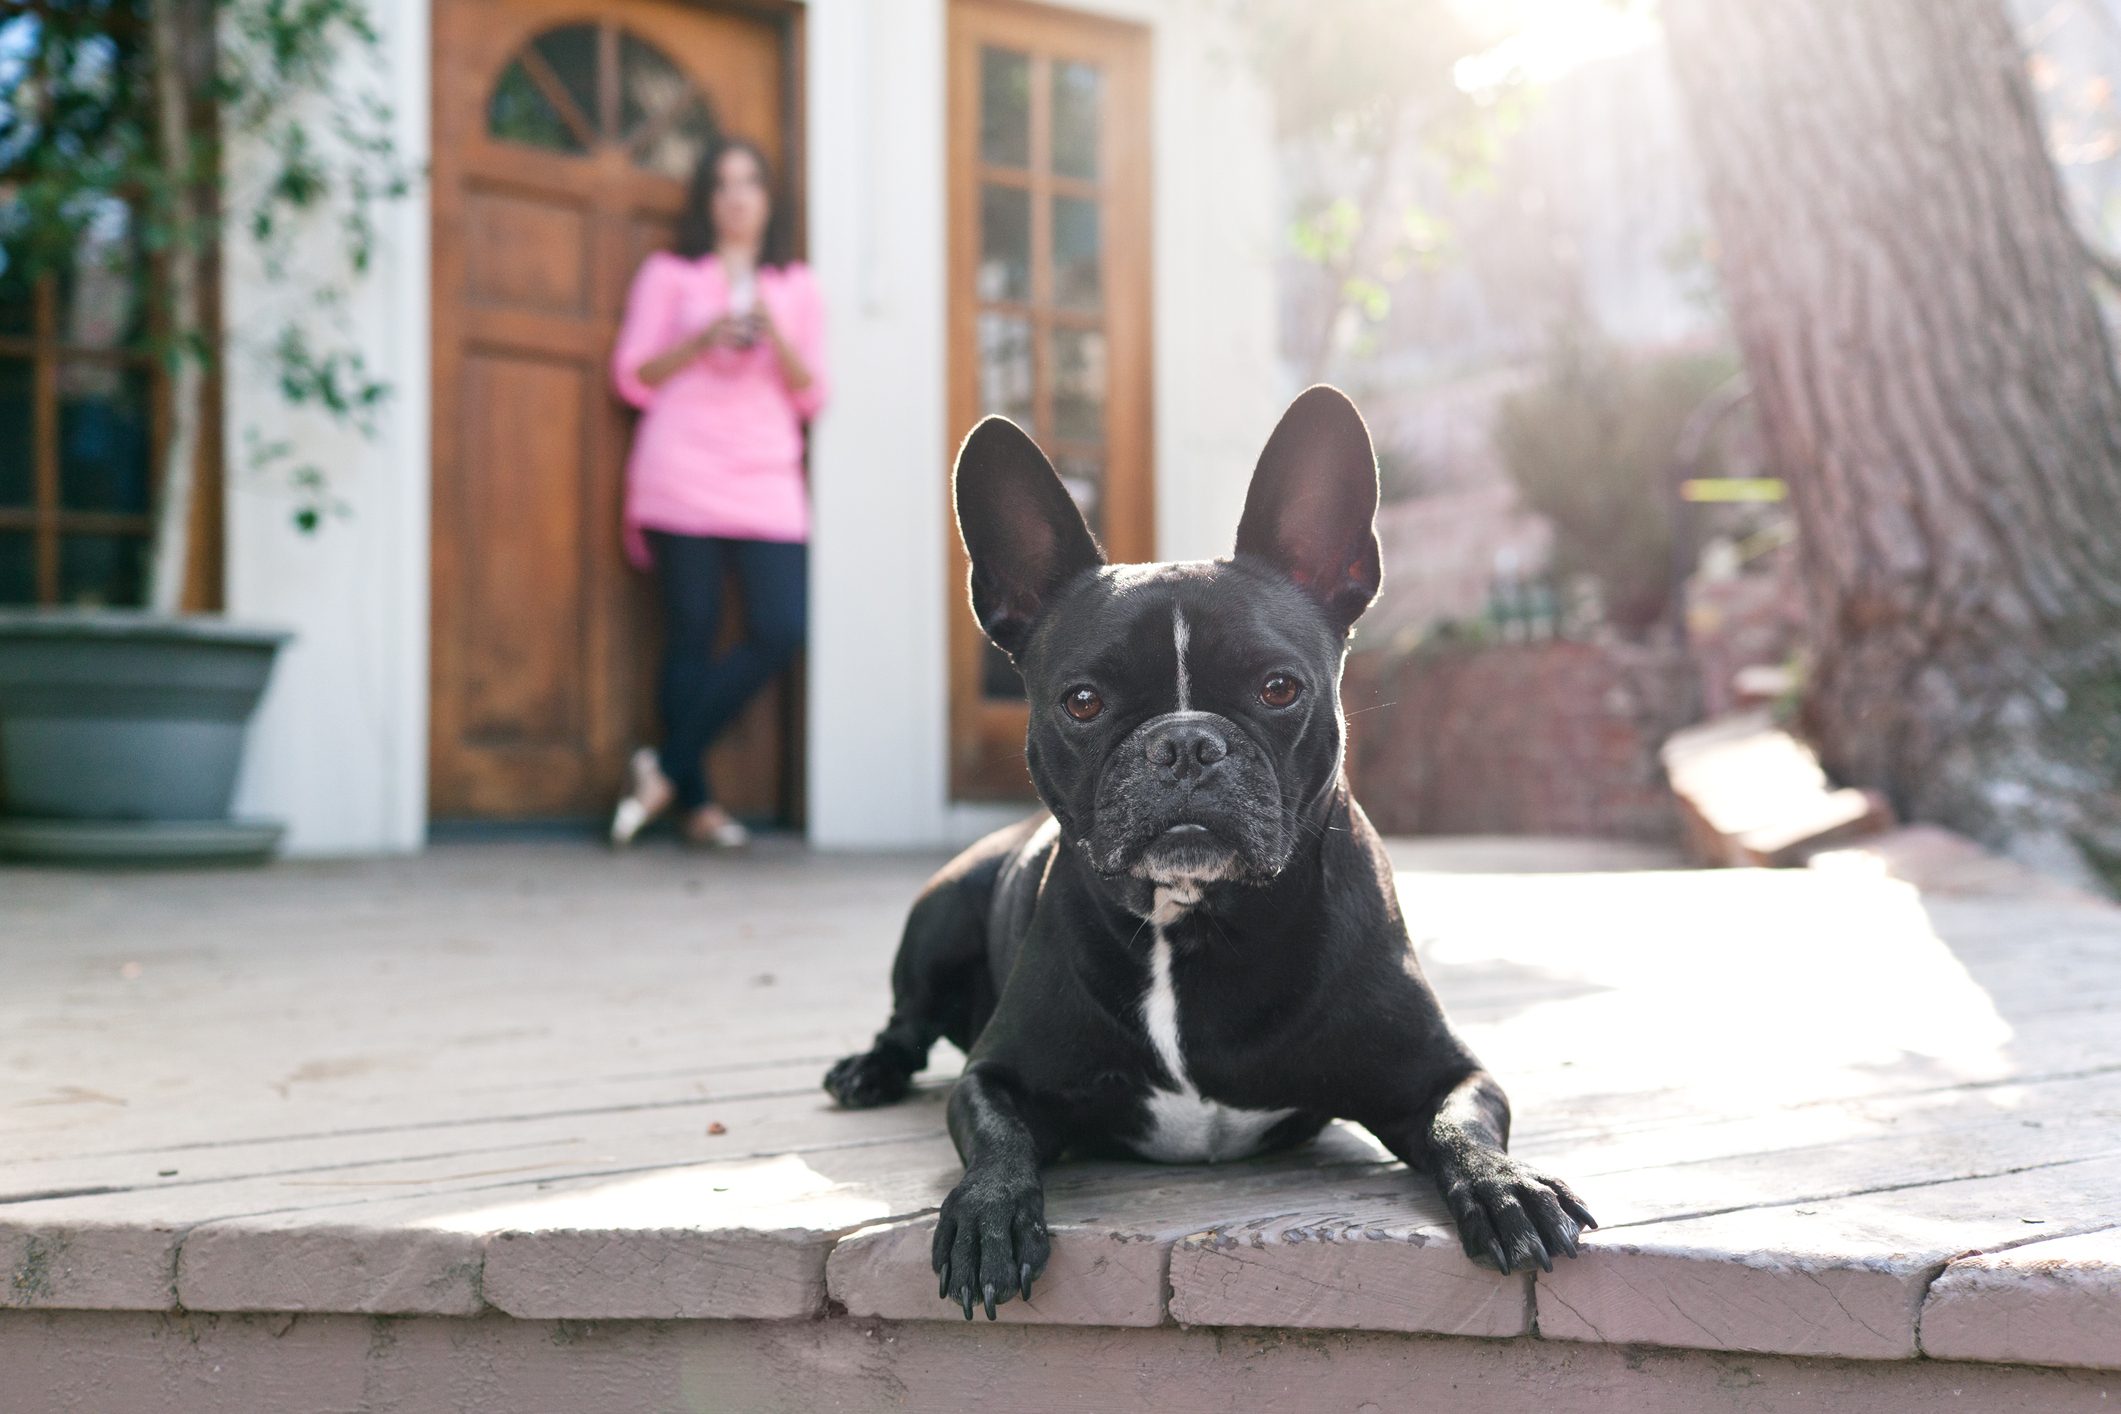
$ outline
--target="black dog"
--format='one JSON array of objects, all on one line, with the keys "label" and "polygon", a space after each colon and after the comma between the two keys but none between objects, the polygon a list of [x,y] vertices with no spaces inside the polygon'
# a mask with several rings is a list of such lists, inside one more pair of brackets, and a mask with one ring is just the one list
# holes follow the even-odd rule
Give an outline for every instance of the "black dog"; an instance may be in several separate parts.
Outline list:
[{"label": "black dog", "polygon": [[899,1100],[941,1036],[970,1054],[947,1116],[966,1174],[943,1204],[932,1253],[944,1297],[971,1309],[1029,1293],[1049,1254],[1039,1168],[1067,1150],[1182,1162],[1230,1158],[1306,1141],[1335,1117],[1356,1121],[1441,1188],[1469,1256],[1506,1271],[1568,1252],[1592,1217],[1566,1186],[1507,1156],[1508,1102],[1448,1024],[1414,959],[1384,850],[1345,782],[1339,685],[1349,632],[1380,587],[1375,456],[1362,418],[1339,391],[1316,386],[1289,407],[1257,465],[1230,560],[1109,566],[1044,454],[1011,422],[989,417],[966,438],[956,464],[956,501],[978,622],[1021,669],[1032,705],[1026,755],[1050,814],[975,844],[932,881],[912,910],[893,969],[894,1013],[870,1050],[835,1064],[824,1084],[843,1106],[867,1107]]}]

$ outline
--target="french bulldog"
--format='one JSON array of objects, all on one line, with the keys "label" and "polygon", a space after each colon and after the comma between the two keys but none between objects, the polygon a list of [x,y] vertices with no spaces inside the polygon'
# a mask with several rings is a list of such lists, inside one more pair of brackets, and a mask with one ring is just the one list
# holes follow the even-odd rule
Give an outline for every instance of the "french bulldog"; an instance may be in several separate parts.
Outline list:
[{"label": "french bulldog", "polygon": [[1440,1188],[1470,1259],[1507,1272],[1572,1254],[1593,1216],[1567,1185],[1508,1155],[1509,1102],[1451,1027],[1415,960],[1386,853],[1346,781],[1340,680],[1351,629],[1380,589],[1376,465],[1367,427],[1343,393],[1318,385],[1292,402],[1254,469],[1231,557],[1198,563],[1109,564],[1042,450],[1012,422],[990,416],[966,437],[955,464],[955,499],[977,622],[1021,671],[1030,704],[1027,765],[1047,813],[976,843],[932,879],[911,910],[892,971],[892,1016],[869,1050],[836,1063],[823,1083],[841,1105],[859,1109],[900,1100],[940,1037],[969,1055],[946,1112],[965,1175],[943,1203],[931,1253],[943,1298],[971,1313],[1030,1293],[1049,1256],[1040,1169],[1065,1152],[1185,1163],[1231,1159],[1302,1143],[1336,1118],[1356,1122]]}]

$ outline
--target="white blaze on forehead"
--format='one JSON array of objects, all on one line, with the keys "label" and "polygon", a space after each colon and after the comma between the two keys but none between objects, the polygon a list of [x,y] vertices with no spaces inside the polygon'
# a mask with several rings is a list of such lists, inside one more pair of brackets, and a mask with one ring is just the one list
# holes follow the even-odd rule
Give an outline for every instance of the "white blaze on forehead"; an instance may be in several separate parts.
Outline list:
[{"label": "white blaze on forehead", "polygon": [[1173,605],[1177,690],[1177,711],[1190,711],[1190,682],[1187,661],[1189,631],[1181,606]]}]

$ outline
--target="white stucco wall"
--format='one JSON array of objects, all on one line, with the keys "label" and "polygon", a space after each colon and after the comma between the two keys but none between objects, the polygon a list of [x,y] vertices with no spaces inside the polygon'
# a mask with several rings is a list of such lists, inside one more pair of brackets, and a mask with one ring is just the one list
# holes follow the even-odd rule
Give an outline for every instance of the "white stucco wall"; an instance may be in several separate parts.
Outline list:
[{"label": "white stucco wall", "polygon": [[[929,847],[966,840],[1015,812],[947,800],[946,613],[963,612],[957,587],[945,585],[946,465],[959,430],[945,427],[945,0],[811,0],[806,33],[810,254],[828,299],[836,401],[816,432],[808,813],[813,840],[830,847]],[[424,197],[390,208],[377,265],[360,298],[360,339],[395,391],[375,442],[288,422],[268,378],[237,360],[227,378],[229,611],[298,630],[254,727],[237,809],[290,822],[289,850],[304,854],[413,850],[425,840],[428,658],[429,213]],[[1230,541],[1250,464],[1284,397],[1273,352],[1272,254],[1277,235],[1267,109],[1217,22],[1215,0],[1105,0],[1085,5],[1153,28],[1154,424],[1160,552],[1174,559],[1222,554]],[[294,531],[285,486],[241,468],[246,429],[296,435],[322,455],[352,512],[310,537]],[[429,0],[372,0],[385,36],[388,82],[403,153],[424,164],[428,147]],[[237,239],[226,253],[225,312],[231,329],[269,328],[266,298]]]},{"label": "white stucco wall", "polygon": [[[224,248],[224,322],[235,341],[225,379],[226,503],[226,603],[230,616],[296,629],[254,724],[236,800],[236,812],[288,822],[287,851],[300,855],[416,850],[425,840],[428,670],[429,345],[429,210],[423,196],[380,208],[381,236],[372,273],[358,289],[354,335],[371,368],[380,370],[393,389],[374,441],[336,430],[317,417],[290,417],[270,376],[244,344],[271,335],[285,294],[260,280],[248,238],[234,234]],[[370,0],[384,39],[383,84],[394,111],[399,154],[424,170],[429,147],[429,0]],[[299,441],[305,456],[323,465],[348,511],[309,536],[297,531],[285,474],[250,470],[243,447],[252,432]]]},{"label": "white stucco wall", "polygon": [[945,503],[940,468],[946,464],[945,21],[945,0],[812,0],[807,27],[810,258],[827,300],[835,402],[817,426],[812,445],[813,526],[808,718],[808,824],[813,841],[838,846],[932,845],[950,834],[945,790]]},{"label": "white stucco wall", "polygon": [[[946,467],[960,429],[945,427],[945,0],[814,0],[810,8],[811,252],[832,307],[836,400],[815,441],[809,815],[812,840],[829,847],[929,846],[962,842],[1020,812],[951,804],[947,795],[946,614],[965,612],[957,585],[946,586]],[[1167,558],[1211,557],[1228,551],[1252,462],[1285,397],[1274,353],[1273,254],[1278,235],[1269,111],[1209,0],[1113,0],[1078,6],[1150,25],[1153,60],[1154,436],[1159,552]]]}]

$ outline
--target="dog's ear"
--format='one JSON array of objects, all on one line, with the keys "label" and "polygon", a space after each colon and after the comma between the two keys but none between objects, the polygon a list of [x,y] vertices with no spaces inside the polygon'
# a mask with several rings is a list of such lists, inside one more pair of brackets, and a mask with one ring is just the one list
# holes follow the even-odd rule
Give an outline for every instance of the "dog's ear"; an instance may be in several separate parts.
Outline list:
[{"label": "dog's ear", "polygon": [[1318,384],[1301,393],[1288,408],[1264,448],[1250,484],[1235,546],[1237,555],[1258,557],[1279,567],[1319,603],[1345,633],[1374,600],[1381,582],[1381,558],[1374,523],[1378,502],[1378,479],[1374,452],[1366,426],[1350,399],[1333,387]]},{"label": "dog's ear", "polygon": [[1035,622],[1054,593],[1081,572],[1105,563],[1079,509],[1044,454],[1026,433],[1004,417],[989,416],[972,430],[959,449],[954,472],[955,513],[970,563],[970,594],[975,617],[989,637],[1014,659],[1023,650]]}]

